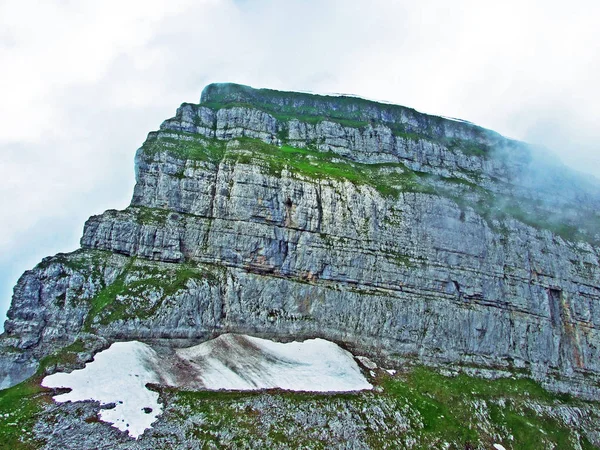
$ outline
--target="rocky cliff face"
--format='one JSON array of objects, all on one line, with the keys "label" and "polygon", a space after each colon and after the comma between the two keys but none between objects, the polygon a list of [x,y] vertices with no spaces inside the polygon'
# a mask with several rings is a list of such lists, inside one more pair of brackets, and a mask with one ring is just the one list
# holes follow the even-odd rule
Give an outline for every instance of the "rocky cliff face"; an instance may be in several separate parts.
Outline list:
[{"label": "rocky cliff face", "polygon": [[349,97],[329,97],[254,89],[235,85],[209,85],[203,93],[200,105],[184,104],[136,152],[136,184],[131,205],[123,211],[111,210],[87,220],[78,252],[49,257],[19,279],[1,341],[0,384],[6,388],[34,374],[40,359],[84,336],[100,342],[122,339],[203,339],[226,332],[240,332],[286,340],[305,337],[324,337],[389,362],[414,361],[427,364],[507,370],[527,374],[551,389],[593,399],[600,395],[600,192],[597,181],[582,179],[559,165],[540,161],[535,149],[469,123],[421,114],[411,109]]}]

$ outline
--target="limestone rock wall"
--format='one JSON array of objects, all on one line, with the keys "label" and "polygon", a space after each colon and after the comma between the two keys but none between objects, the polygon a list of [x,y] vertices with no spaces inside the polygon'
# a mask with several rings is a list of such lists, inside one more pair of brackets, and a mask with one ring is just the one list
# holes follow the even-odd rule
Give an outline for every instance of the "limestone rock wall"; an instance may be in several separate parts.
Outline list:
[{"label": "limestone rock wall", "polygon": [[[54,256],[23,275],[17,286],[1,346],[15,349],[11,357],[0,358],[0,382],[9,385],[32,374],[40,357],[83,334],[95,334],[111,339],[156,338],[201,339],[226,331],[237,331],[285,339],[321,336],[384,358],[411,358],[431,364],[473,365],[527,370],[551,387],[590,397],[597,395],[600,372],[600,249],[591,243],[568,240],[510,217],[493,223],[469,205],[435,192],[402,191],[396,196],[385,196],[372,186],[337,177],[310,178],[286,169],[274,174],[251,158],[188,159],[166,147],[158,152],[142,147],[136,154],[136,183],[131,206],[123,211],[108,211],[87,221],[78,254]],[[551,207],[583,198],[580,209],[592,211],[600,199],[588,182],[564,195],[550,182],[546,191],[528,193],[522,178],[530,159],[523,146],[468,124],[451,121],[435,122],[414,112],[398,115],[363,110],[372,122],[359,128],[326,118],[316,123],[281,117],[247,105],[218,108],[185,104],[149,138],[181,132],[234,145],[236,153],[252,155],[252,146],[242,138],[258,139],[272,146],[284,145],[333,153],[343,160],[366,164],[401,163],[409,169],[438,177],[453,177],[482,186],[494,193],[520,192],[532,199],[545,195]],[[470,139],[473,145],[495,146],[495,154],[475,155],[449,146],[447,138]],[[412,133],[427,128],[419,139],[393,132],[398,120]],[[156,278],[168,280],[159,288],[152,284]],[[111,312],[93,319],[107,304]],[[177,270],[190,266],[186,278]],[[182,285],[170,290],[171,278]]]}]

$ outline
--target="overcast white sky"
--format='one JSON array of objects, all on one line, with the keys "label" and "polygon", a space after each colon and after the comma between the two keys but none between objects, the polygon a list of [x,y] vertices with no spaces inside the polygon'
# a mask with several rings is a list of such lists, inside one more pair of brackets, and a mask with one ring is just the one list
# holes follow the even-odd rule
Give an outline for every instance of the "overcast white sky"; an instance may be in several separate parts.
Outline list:
[{"label": "overcast white sky", "polygon": [[13,286],[21,272],[32,267],[44,256],[75,250],[86,218],[110,208],[124,208],[129,202],[133,185],[133,155],[148,133],[173,114],[181,102],[197,102],[203,87],[211,81],[232,81],[259,87],[327,93],[350,93],[410,106],[425,112],[466,119],[509,136],[548,146],[572,167],[600,176],[600,26],[600,1],[545,1],[427,0],[304,0],[150,0],[138,1],[0,0],[0,279],[0,322],[8,306]]}]

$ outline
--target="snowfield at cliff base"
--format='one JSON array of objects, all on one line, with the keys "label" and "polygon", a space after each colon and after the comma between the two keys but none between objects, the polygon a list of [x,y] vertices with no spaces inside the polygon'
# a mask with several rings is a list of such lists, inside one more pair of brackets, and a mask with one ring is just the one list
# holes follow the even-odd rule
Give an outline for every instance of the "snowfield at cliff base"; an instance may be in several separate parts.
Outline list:
[{"label": "snowfield at cliff base", "polygon": [[68,373],[57,373],[44,378],[42,385],[51,388],[71,388],[70,392],[53,397],[56,402],[97,401],[110,408],[100,409],[99,418],[136,439],[157,420],[162,411],[158,393],[147,388],[148,383],[181,388],[193,388],[209,390],[257,390],[278,388],[293,391],[340,392],[372,389],[372,385],[365,379],[352,355],[335,344],[322,339],[312,339],[301,342],[279,343],[268,340],[242,335],[227,334],[196,346],[176,350],[176,357],[192,370],[193,382],[187,372],[185,382],[180,382],[174,369],[175,364],[167,364],[149,345],[136,341],[115,343],[95,356],[94,361],[87,364],[85,368]]},{"label": "snowfield at cliff base", "polygon": [[99,414],[100,420],[110,423],[121,431],[126,431],[135,439],[155,422],[163,407],[158,402],[159,394],[146,388],[146,383],[157,383],[161,381],[152,367],[158,364],[156,352],[147,345],[136,341],[115,343],[108,349],[97,354],[92,362],[87,364],[85,368],[68,373],[57,373],[44,378],[42,385],[51,388],[71,388],[70,392],[55,396],[54,400],[58,402],[94,400],[103,405],[115,404],[114,408],[102,409]]}]

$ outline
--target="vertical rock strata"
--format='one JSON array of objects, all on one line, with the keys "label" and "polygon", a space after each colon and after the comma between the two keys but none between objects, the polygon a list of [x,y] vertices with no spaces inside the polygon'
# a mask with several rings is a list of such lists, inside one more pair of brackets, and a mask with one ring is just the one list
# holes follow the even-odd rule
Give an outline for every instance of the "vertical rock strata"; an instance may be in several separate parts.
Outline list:
[{"label": "vertical rock strata", "polygon": [[410,109],[348,97],[330,97],[262,90],[227,84],[207,86],[199,105],[185,104],[148,139],[136,154],[136,184],[131,205],[123,211],[111,210],[87,220],[78,252],[47,258],[18,281],[1,342],[0,381],[5,388],[35,373],[39,359],[88,332],[109,339],[169,338],[202,339],[224,332],[240,332],[281,339],[323,337],[387,359],[413,359],[429,364],[450,364],[526,371],[549,387],[591,398],[598,395],[600,364],[599,184],[539,158],[535,149],[469,123],[424,115]]}]

